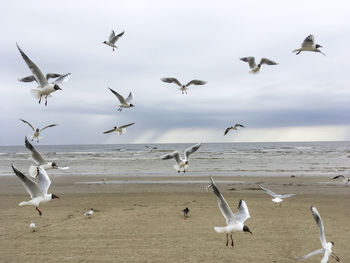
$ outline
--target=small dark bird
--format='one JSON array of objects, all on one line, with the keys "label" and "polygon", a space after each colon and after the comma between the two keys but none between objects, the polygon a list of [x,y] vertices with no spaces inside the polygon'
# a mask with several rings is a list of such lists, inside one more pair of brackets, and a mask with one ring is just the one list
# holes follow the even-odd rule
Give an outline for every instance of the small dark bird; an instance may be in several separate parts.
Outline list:
[{"label": "small dark bird", "polygon": [[224,133],[224,137],[231,129],[233,130],[237,130],[238,127],[244,127],[242,128],[246,127],[240,124],[234,124],[236,125],[226,128],[226,129]]},{"label": "small dark bird", "polygon": [[188,219],[188,216],[189,210],[187,206],[186,208],[182,210],[184,214],[184,221],[187,217]]}]

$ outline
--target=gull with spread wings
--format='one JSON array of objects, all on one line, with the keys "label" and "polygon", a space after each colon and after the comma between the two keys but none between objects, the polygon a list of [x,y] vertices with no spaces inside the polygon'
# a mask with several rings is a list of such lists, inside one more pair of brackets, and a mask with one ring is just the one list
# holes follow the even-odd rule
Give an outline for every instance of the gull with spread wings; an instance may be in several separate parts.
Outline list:
[{"label": "gull with spread wings", "polygon": [[117,35],[116,36],[114,31],[113,29],[108,39],[108,41],[105,41],[102,43],[112,47],[114,52],[115,47],[116,48],[118,48],[115,44],[118,40],[125,32],[125,31],[122,32]]},{"label": "gull with spread wings", "polygon": [[260,188],[267,193],[273,197],[275,197],[271,200],[275,203],[279,203],[281,207],[281,204],[283,200],[283,199],[291,197],[296,196],[296,194],[277,194],[268,189],[263,187],[259,185]]},{"label": "gull with spread wings", "polygon": [[255,58],[253,57],[244,57],[239,59],[245,62],[247,62],[251,70],[250,73],[254,73],[254,74],[259,72],[261,67],[263,64],[270,65],[277,65],[279,64],[275,62],[266,58],[261,58],[261,59],[258,65],[256,65]]},{"label": "gull with spread wings", "polygon": [[22,119],[18,119],[25,123],[29,125],[30,127],[34,132],[34,134],[29,137],[31,137],[31,141],[34,141],[32,140],[36,139],[38,143],[39,141],[42,137],[40,137],[40,132],[41,132],[45,129],[51,127],[57,126],[59,124],[51,124],[44,127],[40,129],[38,128],[34,128],[33,125],[26,121]]},{"label": "gull with spread wings", "polygon": [[294,53],[297,52],[296,55],[300,54],[300,52],[305,51],[317,52],[322,54],[325,55],[319,48],[322,48],[322,46],[318,44],[315,44],[314,40],[314,36],[312,35],[308,35],[310,36],[307,36],[301,45],[301,48],[293,50],[292,52]]},{"label": "gull with spread wings", "polygon": [[191,85],[203,85],[207,83],[206,81],[198,80],[192,80],[190,81],[186,84],[185,85],[180,83],[176,78],[163,78],[161,79],[163,82],[170,83],[175,83],[178,87],[179,85],[179,90],[183,91],[182,92],[182,94],[187,94],[188,87]]},{"label": "gull with spread wings", "polygon": [[127,124],[120,126],[115,126],[113,129],[103,132],[105,134],[113,132],[118,132],[120,136],[121,135],[124,133],[125,133],[127,127],[131,126],[135,124],[135,122]]},{"label": "gull with spread wings", "polygon": [[226,129],[224,133],[224,137],[231,129],[233,130],[237,130],[239,126],[240,127],[244,127],[242,128],[246,127],[241,124],[234,124],[236,125],[226,128]]},{"label": "gull with spread wings", "polygon": [[129,102],[135,97],[131,91],[126,99],[118,93],[112,89],[108,87],[111,92],[118,98],[119,102],[120,102],[118,111],[122,111],[122,108],[126,108],[135,107],[134,105]]}]

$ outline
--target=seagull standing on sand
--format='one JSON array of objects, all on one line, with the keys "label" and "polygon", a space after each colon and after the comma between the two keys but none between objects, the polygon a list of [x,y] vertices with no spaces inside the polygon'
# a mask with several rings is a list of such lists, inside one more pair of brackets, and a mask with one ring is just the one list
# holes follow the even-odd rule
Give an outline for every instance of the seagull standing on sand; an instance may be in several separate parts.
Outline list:
[{"label": "seagull standing on sand", "polygon": [[279,64],[275,62],[266,58],[262,58],[259,63],[260,64],[256,65],[255,58],[253,57],[244,57],[239,59],[241,60],[248,63],[251,70],[250,73],[254,73],[254,74],[259,72],[261,67],[261,65],[265,64],[268,65],[277,65]]},{"label": "seagull standing on sand", "polygon": [[35,232],[37,227],[35,223],[33,222],[31,222],[29,226],[33,233],[34,232]]},{"label": "seagull standing on sand", "polygon": [[179,90],[183,91],[182,92],[182,94],[187,94],[188,86],[192,85],[190,84],[197,85],[203,85],[207,83],[206,81],[198,80],[192,80],[185,85],[180,83],[176,78],[164,78],[160,79],[164,82],[169,83],[174,83],[179,86]]},{"label": "seagull standing on sand", "polygon": [[57,126],[59,124],[52,124],[48,125],[41,129],[37,128],[34,128],[33,125],[26,121],[22,119],[18,119],[25,123],[29,125],[34,132],[33,136],[32,134],[31,136],[31,140],[32,142],[35,138],[36,139],[38,143],[39,141],[42,137],[40,137],[40,132],[41,132],[45,129],[51,127]]},{"label": "seagull standing on sand", "polygon": [[332,179],[345,178],[341,181],[344,182],[345,185],[348,186],[350,182],[350,178],[349,176],[339,175],[337,176],[335,176],[330,179]]},{"label": "seagull standing on sand", "polygon": [[118,111],[122,111],[122,108],[127,108],[134,107],[134,105],[129,102],[134,98],[134,97],[132,92],[131,91],[126,99],[118,93],[112,89],[108,87],[111,92],[118,98],[119,102],[120,102]]},{"label": "seagull standing on sand", "polygon": [[121,134],[125,133],[127,127],[131,126],[132,125],[136,123],[134,122],[132,123],[130,123],[125,125],[119,126],[115,126],[113,129],[103,132],[105,134],[110,133],[116,131],[114,132],[119,132],[119,135],[123,135]]},{"label": "seagull standing on sand", "polygon": [[108,41],[105,41],[102,43],[112,47],[114,52],[115,47],[116,48],[118,48],[115,44],[118,40],[125,32],[125,31],[122,32],[117,35],[116,36],[114,31],[113,29],[109,37]]},{"label": "seagull standing on sand", "polygon": [[36,81],[39,85],[39,87],[35,89],[32,89],[31,91],[34,97],[38,99],[39,105],[41,102],[42,97],[45,97],[45,106],[47,106],[47,99],[50,94],[58,90],[63,90],[57,85],[63,82],[70,74],[70,73],[65,75],[68,75],[65,77],[61,77],[52,83],[48,83],[47,77],[45,77],[41,71],[29,58],[20,48],[17,43],[17,47],[22,57],[27,65],[31,71]]},{"label": "seagull standing on sand", "polygon": [[244,200],[240,200],[238,207],[238,213],[233,214],[228,204],[218,189],[212,177],[210,177],[210,185],[207,186],[207,190],[212,187],[215,195],[217,196],[219,209],[226,220],[227,226],[223,227],[214,227],[214,230],[219,233],[226,233],[226,246],[228,246],[228,236],[230,232],[231,246],[234,247],[234,242],[232,236],[234,232],[248,232],[252,234],[248,226],[244,225],[244,223],[250,216],[248,208],[246,203]]},{"label": "seagull standing on sand", "polygon": [[320,262],[322,263],[326,263],[327,262],[330,255],[334,259],[339,262],[340,261],[339,257],[334,254],[331,249],[334,244],[332,241],[328,242],[326,241],[324,227],[322,220],[318,211],[315,206],[311,206],[311,211],[320,231],[320,239],[322,246],[322,248],[318,250],[312,252],[302,257],[298,258],[295,259],[299,260],[306,259],[314,255],[323,253],[324,255]]},{"label": "seagull standing on sand", "polygon": [[189,210],[187,206],[186,208],[182,210],[184,214],[184,221],[188,216]]},{"label": "seagull standing on sand", "polygon": [[92,207],[89,211],[85,212],[83,212],[83,215],[88,216],[89,219],[93,214],[94,212],[94,210]]},{"label": "seagull standing on sand", "polygon": [[275,203],[279,203],[281,207],[281,204],[284,198],[288,198],[297,195],[295,194],[287,194],[281,195],[283,194],[277,194],[268,189],[265,188],[259,185],[260,188],[273,197],[275,198],[271,200]]},{"label": "seagull standing on sand", "polygon": [[197,151],[201,145],[201,143],[198,143],[184,150],[184,158],[181,158],[178,151],[175,151],[171,153],[160,156],[161,159],[164,160],[170,159],[174,158],[175,159],[177,163],[174,167],[178,172],[179,174],[182,169],[185,174],[187,167],[188,169],[188,164],[189,156],[193,153]]},{"label": "seagull standing on sand", "polygon": [[12,164],[12,168],[17,177],[21,180],[24,186],[31,197],[31,200],[19,203],[19,206],[29,205],[34,206],[38,212],[41,217],[42,213],[39,209],[39,204],[48,202],[53,199],[59,197],[54,194],[49,194],[47,193],[49,186],[50,188],[51,181],[48,176],[46,172],[43,168],[39,166],[37,167],[38,171],[38,182],[35,182],[31,179],[22,173]]},{"label": "seagull standing on sand", "polygon": [[314,43],[314,37],[313,35],[309,35],[309,36],[305,38],[305,39],[301,45],[301,48],[293,50],[292,52],[294,53],[297,52],[296,55],[300,54],[300,52],[305,51],[317,52],[322,54],[325,55],[323,52],[318,49],[318,48],[322,48],[322,46]]},{"label": "seagull standing on sand", "polygon": [[35,148],[30,143],[27,138],[26,136],[25,138],[25,145],[28,150],[29,150],[33,161],[36,165],[31,165],[29,168],[29,175],[32,177],[37,177],[38,173],[38,171],[37,167],[40,166],[45,170],[50,169],[56,169],[65,170],[70,168],[67,166],[63,167],[59,167],[56,163],[57,162],[47,162]]},{"label": "seagull standing on sand", "polygon": [[246,127],[240,124],[234,124],[236,125],[226,128],[226,129],[224,133],[224,137],[231,129],[233,130],[237,130],[239,126],[240,127],[244,127],[242,128]]}]

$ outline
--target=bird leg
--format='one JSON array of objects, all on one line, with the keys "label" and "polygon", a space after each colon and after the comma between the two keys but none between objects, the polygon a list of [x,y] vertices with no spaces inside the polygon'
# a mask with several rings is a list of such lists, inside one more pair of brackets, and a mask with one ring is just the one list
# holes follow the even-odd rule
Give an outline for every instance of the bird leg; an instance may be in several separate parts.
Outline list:
[{"label": "bird leg", "polygon": [[47,106],[47,97],[49,96],[46,96],[45,99],[45,106]]},{"label": "bird leg", "polygon": [[340,262],[340,258],[333,253],[331,255],[332,259],[333,258],[338,262]]},{"label": "bird leg", "polygon": [[113,48],[113,53],[114,51],[114,46]]},{"label": "bird leg", "polygon": [[233,243],[232,232],[230,236],[231,240],[231,246],[234,247],[234,241]]},{"label": "bird leg", "polygon": [[42,99],[41,95],[40,98],[38,102],[40,105],[41,101],[41,97]]},{"label": "bird leg", "polygon": [[226,246],[228,246],[228,234],[226,234],[226,240],[227,238],[226,242]]},{"label": "bird leg", "polygon": [[297,55],[300,54],[301,51],[299,51],[295,54]]},{"label": "bird leg", "polygon": [[36,209],[41,217],[42,213],[36,205]]}]

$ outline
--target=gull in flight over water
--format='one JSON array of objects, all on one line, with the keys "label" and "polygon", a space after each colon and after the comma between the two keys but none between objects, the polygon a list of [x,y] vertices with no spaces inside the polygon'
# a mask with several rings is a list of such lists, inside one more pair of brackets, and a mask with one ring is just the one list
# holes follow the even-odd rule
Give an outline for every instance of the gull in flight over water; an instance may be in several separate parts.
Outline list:
[{"label": "gull in flight over water", "polygon": [[[45,77],[37,65],[32,61],[30,59],[21,49],[17,43],[17,47],[22,57],[32,73],[35,80],[39,85],[36,89],[32,89],[31,92],[35,98],[37,98],[40,105],[42,97],[45,97],[45,104],[47,107],[47,99],[50,94],[58,90],[62,90],[59,86],[58,84],[60,84],[68,79],[70,73],[67,74],[60,77],[52,83],[48,82],[47,76]],[[30,75],[29,78],[33,78]]]},{"label": "gull in flight over water", "polygon": [[126,99],[118,93],[112,89],[108,87],[111,92],[118,98],[119,102],[120,102],[118,111],[122,111],[123,107],[124,108],[136,107],[134,105],[129,102],[135,97],[131,91]]},{"label": "gull in flight over water", "polygon": [[188,86],[192,85],[190,84],[197,85],[203,85],[207,83],[206,81],[198,80],[193,80],[189,81],[186,85],[182,84],[175,78],[163,78],[161,79],[163,82],[170,83],[174,83],[179,86],[179,90],[183,91],[182,92],[182,94],[187,94]]},{"label": "gull in flight over water", "polygon": [[277,194],[268,189],[263,187],[259,185],[260,188],[273,197],[275,197],[271,200],[275,203],[279,203],[281,207],[281,204],[284,198],[288,198],[297,195],[295,194],[287,194],[281,195],[283,194]]},{"label": "gull in flight over water", "polygon": [[323,253],[324,255],[320,262],[322,263],[326,263],[327,262],[330,255],[334,259],[339,262],[340,261],[339,257],[334,254],[331,249],[334,244],[335,243],[331,241],[329,242],[326,241],[324,227],[323,222],[317,209],[313,206],[311,206],[311,211],[320,231],[320,239],[322,246],[322,248],[318,250],[312,252],[302,257],[298,258],[295,259],[299,260],[306,259],[314,255]]},{"label": "gull in flight over water", "polygon": [[37,167],[38,171],[38,181],[36,182],[31,179],[18,170],[13,164],[12,168],[17,177],[21,180],[24,186],[31,197],[31,200],[19,203],[19,206],[29,205],[34,206],[38,212],[41,217],[42,213],[39,208],[39,204],[48,202],[53,199],[59,197],[54,194],[49,194],[47,193],[49,186],[50,188],[51,181],[48,176],[46,172],[43,168],[39,166]]},{"label": "gull in flight over water", "polygon": [[275,62],[266,58],[261,58],[261,59],[258,65],[256,65],[255,58],[253,57],[244,57],[239,59],[245,62],[247,62],[251,70],[250,73],[254,73],[254,74],[259,72],[261,67],[261,65],[265,64],[268,65],[277,65],[279,64]]},{"label": "gull in flight over water", "polygon": [[350,182],[350,178],[349,176],[339,175],[337,176],[335,176],[330,179],[333,179],[343,178],[345,179],[342,179],[342,183],[343,181],[345,185],[348,186]]},{"label": "gull in flight over water", "polygon": [[36,140],[37,140],[38,143],[39,141],[42,137],[40,137],[40,132],[41,132],[45,129],[51,127],[57,126],[59,124],[52,124],[48,125],[41,129],[37,128],[34,128],[33,125],[26,121],[22,119],[18,119],[25,123],[29,125],[34,132],[34,134],[29,137],[31,137],[31,141]]},{"label": "gull in flight over water", "polygon": [[93,215],[94,211],[94,210],[92,207],[89,211],[85,212],[83,212],[83,215],[87,216],[89,218]]},{"label": "gull in flight over water", "polygon": [[224,137],[231,129],[233,130],[237,130],[239,126],[240,127],[244,127],[242,128],[246,127],[241,124],[234,124],[236,125],[226,128],[226,129],[224,133]]},{"label": "gull in flight over water", "polygon": [[234,215],[228,204],[218,189],[212,177],[210,177],[210,183],[207,187],[207,190],[212,187],[214,193],[217,197],[218,203],[219,208],[226,221],[227,226],[223,227],[214,227],[214,230],[219,233],[226,233],[226,246],[228,246],[228,236],[230,233],[231,245],[234,248],[234,242],[232,236],[234,232],[248,232],[252,234],[248,226],[244,225],[244,223],[250,216],[248,208],[246,203],[243,199],[239,201],[238,210]]},{"label": "gull in flight over water", "polygon": [[161,159],[164,160],[175,158],[177,164],[173,166],[175,167],[174,168],[180,173],[182,169],[185,174],[187,167],[188,169],[188,164],[189,156],[193,153],[197,151],[201,145],[201,143],[198,143],[184,150],[184,158],[181,158],[179,152],[177,151],[175,151],[171,153],[160,156]]},{"label": "gull in flight over water", "polygon": [[32,177],[37,177],[38,175],[38,171],[37,167],[40,166],[46,170],[51,169],[55,169],[66,170],[70,168],[67,166],[63,167],[59,167],[56,163],[57,162],[47,162],[35,148],[30,143],[27,138],[26,136],[25,138],[25,145],[28,150],[29,150],[33,161],[36,165],[31,165],[29,168],[29,175]]},{"label": "gull in flight over water", "polygon": [[115,126],[113,129],[103,132],[105,134],[113,132],[119,132],[120,136],[121,135],[124,133],[125,133],[127,127],[131,126],[135,124],[135,122],[127,124],[120,126]]},{"label": "gull in flight over water", "polygon": [[314,36],[312,35],[308,35],[310,36],[307,36],[301,45],[301,48],[293,50],[292,52],[294,53],[297,52],[296,55],[300,54],[300,52],[305,51],[317,52],[322,54],[325,55],[322,51],[317,48],[322,48],[322,46],[314,43]]},{"label": "gull in flight over water", "polygon": [[117,35],[116,36],[114,31],[113,29],[108,39],[108,41],[105,41],[102,43],[112,47],[114,52],[115,47],[116,48],[118,48],[115,44],[118,40],[125,32],[125,31],[122,32]]}]

